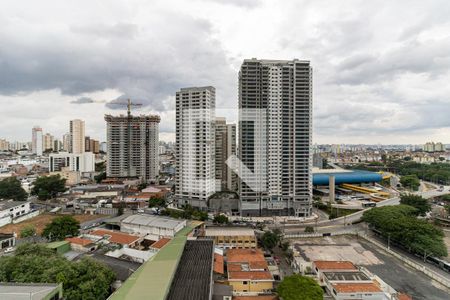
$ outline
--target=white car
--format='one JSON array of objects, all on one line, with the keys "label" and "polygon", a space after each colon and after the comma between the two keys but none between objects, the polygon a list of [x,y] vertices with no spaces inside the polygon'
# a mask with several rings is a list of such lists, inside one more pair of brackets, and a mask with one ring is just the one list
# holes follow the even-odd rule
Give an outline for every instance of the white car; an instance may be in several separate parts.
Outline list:
[{"label": "white car", "polygon": [[9,247],[5,249],[4,253],[10,253],[15,251],[16,249],[13,247]]}]

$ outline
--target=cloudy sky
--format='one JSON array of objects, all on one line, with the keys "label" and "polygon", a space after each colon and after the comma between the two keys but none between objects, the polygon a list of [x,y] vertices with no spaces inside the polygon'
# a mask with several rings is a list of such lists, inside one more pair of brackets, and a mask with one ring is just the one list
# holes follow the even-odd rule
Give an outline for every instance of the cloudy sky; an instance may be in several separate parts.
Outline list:
[{"label": "cloudy sky", "polygon": [[[446,0],[369,1],[229,0],[169,0],[47,1],[3,0],[0,15],[0,139],[30,141],[32,125],[37,125],[58,137],[68,131],[69,119],[80,118],[86,121],[86,133],[103,141],[105,134],[104,113],[120,113],[104,103],[118,98],[129,97],[145,104],[138,112],[161,114],[161,139],[170,140],[174,138],[174,94],[180,87],[210,85],[216,86],[218,107],[225,109],[237,108],[237,72],[244,58],[290,59],[295,58],[310,60],[314,70],[314,143],[422,143],[429,140],[450,142],[450,2]],[[231,118],[233,114],[228,111],[223,113]]]}]

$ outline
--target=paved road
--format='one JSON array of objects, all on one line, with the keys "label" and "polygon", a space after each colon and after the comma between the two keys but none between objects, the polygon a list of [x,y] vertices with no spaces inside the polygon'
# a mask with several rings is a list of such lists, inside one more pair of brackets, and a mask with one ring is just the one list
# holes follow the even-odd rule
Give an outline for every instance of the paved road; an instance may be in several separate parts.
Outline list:
[{"label": "paved road", "polygon": [[[302,232],[306,226],[313,226],[317,228],[329,227],[340,227],[359,221],[365,211],[372,208],[367,208],[367,209],[359,211],[355,213],[342,217],[337,218],[332,220],[327,220],[323,221],[313,222],[298,224],[289,224],[281,225],[277,224],[273,225],[269,225],[269,227],[281,227],[287,232]],[[423,192],[419,192],[413,193],[428,199],[433,197],[440,196],[450,193],[450,186],[445,186],[443,191],[434,190]],[[394,197],[377,203],[377,207],[393,205],[397,205],[401,202],[399,197]]]}]

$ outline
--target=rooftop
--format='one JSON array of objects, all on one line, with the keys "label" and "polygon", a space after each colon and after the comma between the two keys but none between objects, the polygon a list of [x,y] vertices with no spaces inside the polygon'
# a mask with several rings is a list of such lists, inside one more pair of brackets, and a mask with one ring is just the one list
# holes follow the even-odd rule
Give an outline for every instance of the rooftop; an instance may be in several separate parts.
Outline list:
[{"label": "rooftop", "polygon": [[187,235],[192,231],[193,227],[188,226],[179,231],[173,239],[155,255],[145,263],[124,282],[120,289],[117,290],[109,299],[114,300],[137,299],[164,299],[167,295],[175,271],[182,254],[187,239]]},{"label": "rooftop", "polygon": [[207,227],[205,231],[205,236],[255,236],[255,233],[253,229],[242,227]]},{"label": "rooftop", "polygon": [[221,274],[224,274],[224,259],[223,255],[222,255],[215,253],[214,254],[214,272]]},{"label": "rooftop", "polygon": [[158,249],[160,249],[165,246],[168,242],[170,242],[171,239],[167,238],[163,238],[159,240],[150,246],[150,247]]},{"label": "rooftop", "polygon": [[172,281],[169,293],[166,299],[169,300],[184,300],[197,299],[208,299],[211,292],[213,254],[214,248],[213,240],[190,240],[187,241],[181,258]]},{"label": "rooftop", "polygon": [[65,240],[70,243],[79,245],[84,246],[86,246],[94,243],[91,240],[87,239],[85,239],[77,237],[74,237],[70,238],[66,238]]},{"label": "rooftop", "polygon": [[228,275],[228,280],[266,280],[273,281],[272,274],[268,271],[234,271],[230,272],[229,270]]},{"label": "rooftop", "polygon": [[382,290],[376,285],[372,282],[373,283],[338,283],[332,284],[332,287],[339,293],[349,293],[370,292],[382,292]]},{"label": "rooftop", "polygon": [[56,242],[51,242],[46,244],[46,248],[47,247],[51,249],[55,249],[69,243],[68,241],[54,241]]},{"label": "rooftop", "polygon": [[108,239],[110,242],[124,245],[128,245],[135,242],[139,240],[141,238],[138,236],[130,235],[125,233],[108,230],[98,229],[99,230],[94,230],[89,234],[99,236],[105,237],[103,236],[109,236]]},{"label": "rooftop", "polygon": [[264,255],[262,251],[258,249],[229,249],[227,252],[227,262],[250,262],[261,261],[265,261]]},{"label": "rooftop", "polygon": [[30,202],[24,201],[11,201],[7,200],[9,201],[1,201],[0,204],[0,211],[8,209],[29,203]]},{"label": "rooftop", "polygon": [[320,270],[357,270],[356,266],[351,262],[349,261],[314,261],[315,266]]},{"label": "rooftop", "polygon": [[370,281],[370,279],[365,273],[358,271],[354,272],[324,272],[325,277],[330,281]]},{"label": "rooftop", "polygon": [[157,227],[169,229],[173,229],[182,224],[186,220],[180,220],[172,218],[152,215],[142,214],[134,214],[136,215],[131,215],[122,220],[122,223],[141,225],[142,226]]},{"label": "rooftop", "polygon": [[0,283],[0,299],[29,300],[38,300],[45,299],[48,295],[52,293],[56,290],[62,290],[62,285],[51,283]]}]

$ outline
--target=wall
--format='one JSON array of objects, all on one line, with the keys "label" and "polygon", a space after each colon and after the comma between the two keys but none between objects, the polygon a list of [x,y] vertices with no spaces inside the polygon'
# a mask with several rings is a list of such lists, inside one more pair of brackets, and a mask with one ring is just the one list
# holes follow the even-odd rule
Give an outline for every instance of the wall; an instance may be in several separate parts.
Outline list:
[{"label": "wall", "polygon": [[124,254],[131,257],[134,261],[141,263],[142,263],[148,260],[157,253],[155,252],[147,251],[143,251],[125,247],[123,248],[112,251],[107,252],[105,255],[117,258]]},{"label": "wall", "polygon": [[273,282],[263,281],[247,281],[247,284],[242,283],[245,281],[229,281],[229,286],[230,284],[233,288],[233,294],[254,294],[254,295],[262,293],[266,291],[269,291],[273,289]]},{"label": "wall", "polygon": [[13,222],[14,224],[19,223],[31,218],[38,216],[40,213],[40,211],[38,210],[36,211],[34,211],[25,215],[23,215],[17,218],[13,219]]}]

